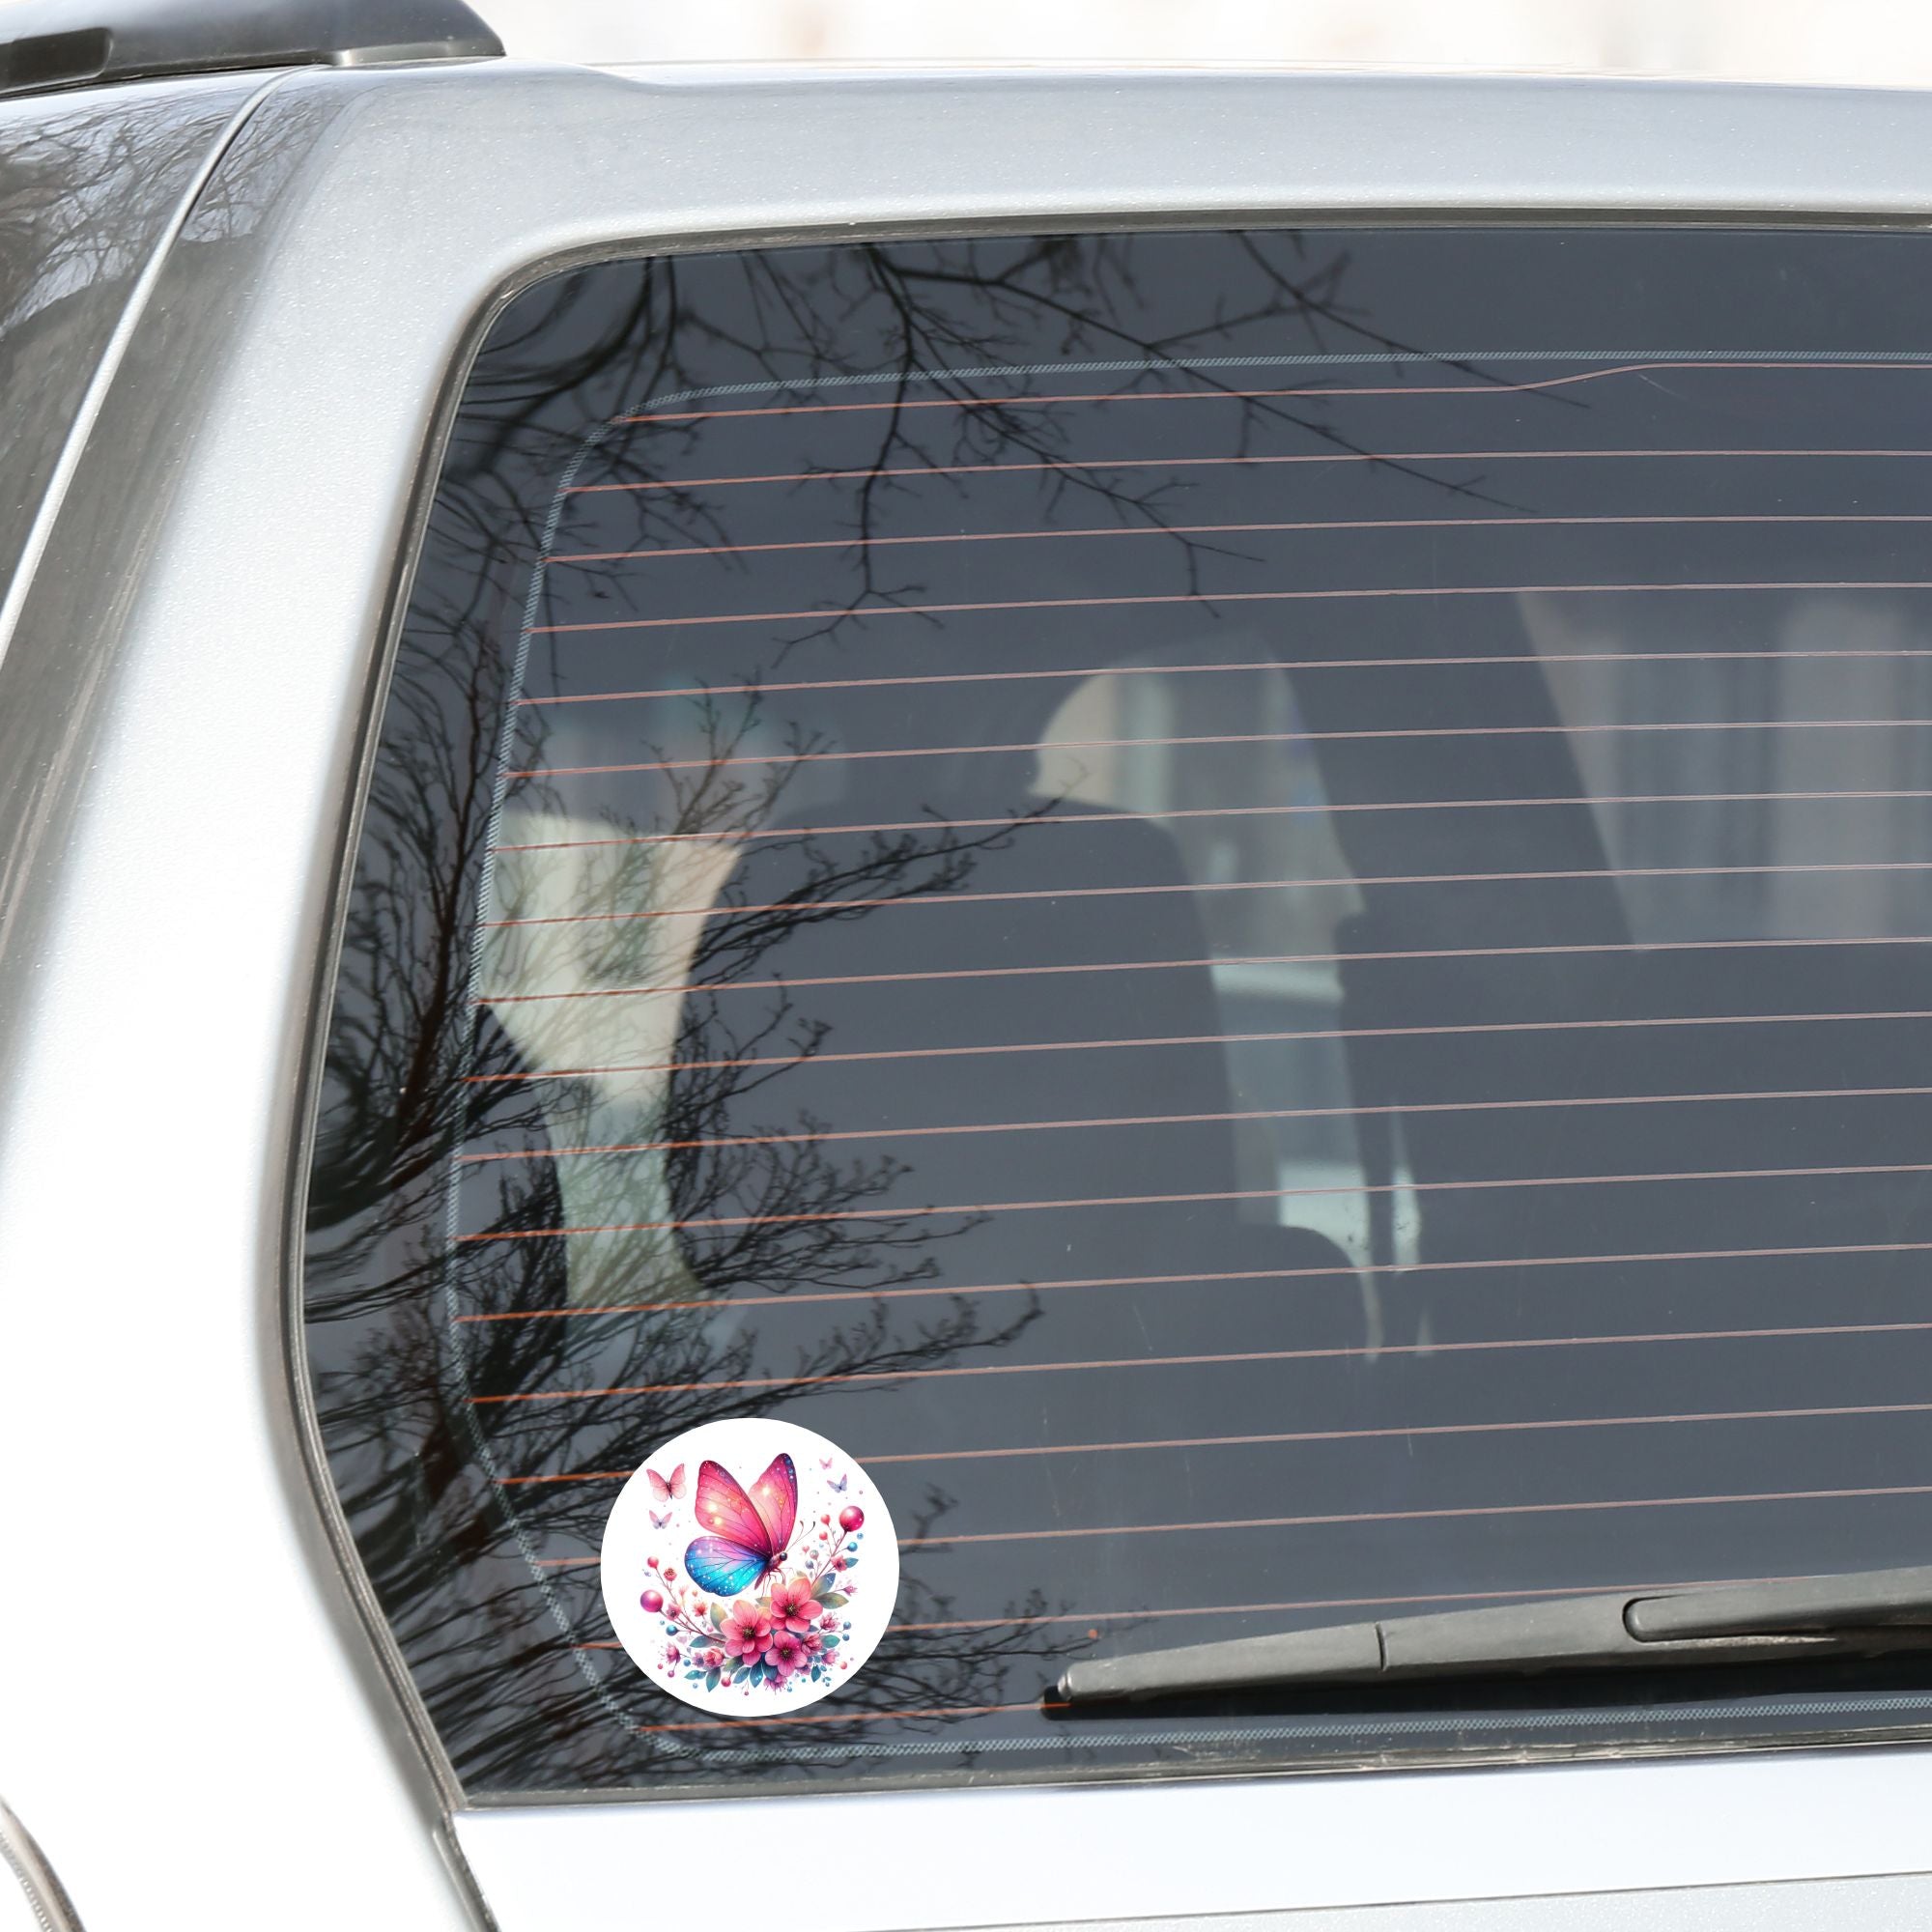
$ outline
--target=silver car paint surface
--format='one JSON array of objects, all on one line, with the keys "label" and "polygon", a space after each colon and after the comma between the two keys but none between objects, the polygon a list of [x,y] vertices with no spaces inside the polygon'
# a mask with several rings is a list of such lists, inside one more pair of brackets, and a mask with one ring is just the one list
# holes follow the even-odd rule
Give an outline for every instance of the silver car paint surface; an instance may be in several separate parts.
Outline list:
[{"label": "silver car paint surface", "polygon": [[170,223],[258,81],[224,76],[179,84],[153,85],[62,99],[0,101],[0,394],[5,396],[5,437],[0,442],[0,600],[5,594],[88,391],[142,273],[163,242]]},{"label": "silver car paint surface", "polygon": [[[0,665],[0,845],[14,865],[0,922],[0,1278],[7,1340],[0,1419],[16,1581],[7,1600],[0,1785],[30,1818],[88,1924],[458,1925],[465,1911],[433,1848],[466,1847],[503,1927],[647,1925],[698,1914],[707,1870],[686,1849],[694,1807],[631,1804],[464,1809],[373,1620],[357,1624],[353,1558],[315,1469],[289,1312],[313,1057],[355,794],[412,522],[463,357],[506,289],[563,262],[608,252],[849,234],[1131,222],[1652,214],[1926,221],[1932,210],[1932,97],[1695,87],[1210,75],[614,76],[507,65],[291,76],[267,93],[209,183],[127,344]],[[814,1825],[857,1849],[843,1919],[862,1927],[1140,1917],[1917,1872],[1931,1866],[1932,1752],[1902,1747],[1747,1759],[813,1799]],[[1844,1924],[1925,1918],[1932,1883],[1833,1887]],[[1695,1925],[1762,1922],[1755,1887],[1699,1893]],[[1623,1905],[1544,1899],[1533,1923],[1609,1926]],[[709,1803],[718,1843],[774,1803]],[[1425,1931],[1436,1908],[1364,1920]]]}]

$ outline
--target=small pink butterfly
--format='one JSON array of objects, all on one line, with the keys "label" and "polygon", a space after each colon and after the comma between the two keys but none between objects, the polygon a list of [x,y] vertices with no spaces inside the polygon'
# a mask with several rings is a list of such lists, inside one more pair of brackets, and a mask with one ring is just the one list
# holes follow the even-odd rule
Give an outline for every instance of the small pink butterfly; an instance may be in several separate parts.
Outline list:
[{"label": "small pink butterfly", "polygon": [[655,1511],[648,1511],[653,1530],[662,1530],[668,1526],[672,1517],[672,1512],[668,1511],[661,1514]]},{"label": "small pink butterfly", "polygon": [[653,1470],[646,1471],[653,1498],[661,1504],[683,1498],[686,1491],[685,1463],[680,1463],[668,1480]]}]

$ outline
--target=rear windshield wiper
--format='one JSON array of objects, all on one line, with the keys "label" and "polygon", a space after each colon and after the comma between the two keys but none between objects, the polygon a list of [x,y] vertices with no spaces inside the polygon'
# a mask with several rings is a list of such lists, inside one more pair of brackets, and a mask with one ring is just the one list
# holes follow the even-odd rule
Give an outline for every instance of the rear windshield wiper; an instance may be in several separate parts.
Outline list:
[{"label": "rear windshield wiper", "polygon": [[1297,1686],[1523,1674],[1554,1670],[1686,1667],[1932,1648],[1932,1567],[1911,1567],[1822,1577],[1659,1591],[1630,1591],[1333,1626],[1074,1662],[1059,1679],[1059,1697],[1077,1705]]}]

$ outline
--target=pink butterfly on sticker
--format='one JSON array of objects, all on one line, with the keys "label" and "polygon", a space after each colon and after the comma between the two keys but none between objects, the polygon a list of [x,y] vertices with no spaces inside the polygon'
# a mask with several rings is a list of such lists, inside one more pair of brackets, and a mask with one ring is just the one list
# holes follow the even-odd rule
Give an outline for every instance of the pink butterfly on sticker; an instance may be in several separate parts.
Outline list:
[{"label": "pink butterfly on sticker", "polygon": [[699,1468],[696,1511],[700,1525],[719,1533],[701,1535],[687,1545],[685,1571],[700,1588],[723,1599],[735,1598],[779,1569],[790,1545],[796,1522],[798,1489],[795,1464],[788,1454],[780,1453],[748,1491],[718,1462],[705,1460]]},{"label": "pink butterfly on sticker", "polygon": [[[686,1468],[683,1463],[676,1465],[668,1479],[662,1476],[656,1471],[647,1469],[646,1473],[654,1500],[661,1504],[667,1504],[675,1499],[680,1499],[686,1494]],[[663,1527],[663,1522],[658,1520],[653,1513],[654,1526]]]}]

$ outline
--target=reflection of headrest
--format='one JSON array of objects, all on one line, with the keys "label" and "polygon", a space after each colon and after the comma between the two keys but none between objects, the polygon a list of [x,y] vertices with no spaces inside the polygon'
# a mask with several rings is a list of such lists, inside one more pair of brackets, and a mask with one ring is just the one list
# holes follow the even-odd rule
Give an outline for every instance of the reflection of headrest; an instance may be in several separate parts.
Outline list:
[{"label": "reflection of headrest", "polygon": [[[906,1164],[899,1190],[915,1201],[958,1202],[1182,1192],[1227,1194],[1236,1184],[1220,1017],[1200,914],[1173,837],[1152,822],[1069,809],[1065,825],[1028,828],[967,852],[959,889],[982,905],[879,903],[849,919],[776,921],[763,912],[745,916],[762,942],[742,958],[749,989],[694,1009],[699,1025],[680,1041],[682,1057],[699,1063],[731,1060],[761,1024],[821,1028],[824,1058],[731,1089],[712,1072],[692,1090],[705,1095],[705,1139],[825,1127],[927,1128],[950,1120],[1009,1122],[1176,1112],[1191,1123],[1156,1128],[879,1139],[872,1149]],[[748,906],[798,902],[804,879],[823,864],[813,847],[778,839],[748,852],[736,891]],[[1023,1215],[967,1239],[984,1268],[1050,1271],[1029,1243],[1067,1239],[1060,1215]],[[1054,888],[1099,875],[1098,859],[1122,897],[1060,901]],[[895,875],[867,880],[866,895],[890,899],[935,868],[911,863]],[[1013,979],[1010,969],[1101,960],[1114,969],[1139,959],[1154,962],[1146,971],[1056,972]],[[1088,1214],[1077,1233],[1091,1243],[1134,1217]],[[733,1152],[729,1161],[757,1194],[766,1182],[761,1169]],[[1095,1051],[1073,1042],[1145,1038],[1169,1044]],[[1217,1202],[1211,1218],[1234,1223],[1235,1208]],[[716,1172],[703,1173],[700,1193],[719,1186]]]}]

